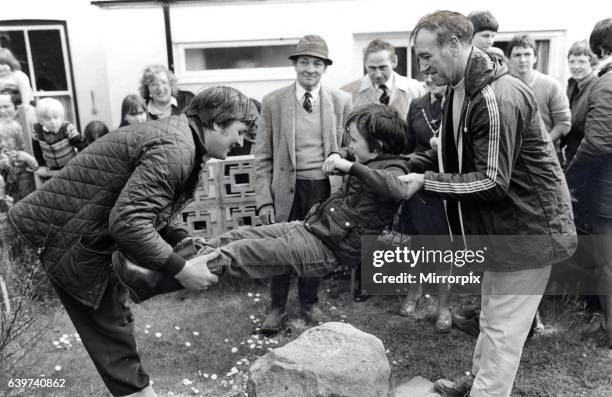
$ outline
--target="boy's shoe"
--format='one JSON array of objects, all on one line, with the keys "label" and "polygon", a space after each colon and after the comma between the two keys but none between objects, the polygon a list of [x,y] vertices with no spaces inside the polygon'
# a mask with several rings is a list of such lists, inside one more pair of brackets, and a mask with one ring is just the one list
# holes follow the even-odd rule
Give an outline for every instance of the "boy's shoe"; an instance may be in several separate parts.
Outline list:
[{"label": "boy's shoe", "polygon": [[180,282],[173,277],[168,276],[163,273],[142,267],[135,264],[126,258],[121,251],[117,250],[113,252],[112,259],[113,270],[119,281],[128,290],[130,297],[134,303],[140,303],[156,295],[177,291],[184,288]]},{"label": "boy's shoe", "polygon": [[434,390],[439,393],[444,397],[467,397],[469,394],[473,384],[474,380],[474,375],[468,374],[461,378],[455,382],[445,379],[441,379],[434,382]]},{"label": "boy's shoe", "polygon": [[[116,250],[112,256],[112,263],[113,269],[120,283],[128,289],[132,301],[136,303],[140,303],[154,296],[184,289],[181,283],[175,278],[166,274],[140,266],[127,259],[120,250]],[[193,258],[196,254],[196,246],[191,238],[189,237],[184,239],[173,248],[174,252],[187,260]],[[221,275],[223,271],[222,267],[214,267],[209,266],[209,270],[214,274]],[[214,248],[208,247],[204,247],[197,252],[197,255],[202,255],[214,250]]]},{"label": "boy's shoe", "polygon": [[286,313],[285,308],[278,308],[272,307],[268,313],[260,329],[261,333],[268,335],[273,335],[281,331],[282,328],[284,328],[287,317]]}]

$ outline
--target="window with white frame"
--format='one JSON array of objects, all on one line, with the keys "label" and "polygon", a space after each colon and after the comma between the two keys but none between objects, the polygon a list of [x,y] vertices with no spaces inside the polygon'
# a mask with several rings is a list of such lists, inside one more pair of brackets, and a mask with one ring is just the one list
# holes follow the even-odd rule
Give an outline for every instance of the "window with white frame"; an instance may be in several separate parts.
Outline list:
[{"label": "window with white frame", "polygon": [[234,80],[250,81],[283,79],[294,77],[293,67],[287,57],[294,51],[297,39],[281,40],[249,41],[196,43],[176,43],[176,56],[175,63],[176,73],[182,83],[201,83]]},{"label": "window with white frame", "polygon": [[78,124],[75,99],[72,84],[72,73],[70,65],[65,23],[58,21],[49,22],[29,21],[0,21],[0,44],[11,51],[19,61],[22,71],[29,77],[35,99],[50,97],[57,99],[64,105],[66,112],[66,119]]}]

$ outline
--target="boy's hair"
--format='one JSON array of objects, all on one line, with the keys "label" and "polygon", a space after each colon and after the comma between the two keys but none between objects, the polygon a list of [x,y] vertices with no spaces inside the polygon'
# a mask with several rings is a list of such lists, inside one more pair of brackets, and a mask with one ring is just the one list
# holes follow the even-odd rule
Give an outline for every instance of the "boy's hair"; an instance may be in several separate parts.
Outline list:
[{"label": "boy's hair", "polygon": [[37,118],[40,120],[42,116],[43,116],[58,112],[62,114],[62,117],[65,113],[64,107],[60,101],[52,98],[44,98],[39,100],[35,110]]},{"label": "boy's hair", "polygon": [[368,55],[374,53],[382,51],[387,51],[389,55],[390,59],[394,59],[396,54],[394,46],[387,42],[383,40],[379,39],[375,39],[369,43],[364,51],[364,63],[367,59]]},{"label": "boy's hair", "polygon": [[109,131],[108,127],[102,121],[98,120],[93,120],[87,124],[84,130],[83,137],[84,142],[88,145],[97,139],[107,134]]},{"label": "boy's hair", "polygon": [[568,58],[573,55],[574,56],[579,56],[583,55],[588,57],[591,66],[593,67],[598,64],[598,60],[596,56],[592,51],[587,41],[588,40],[581,40],[574,43],[570,48],[568,52]]},{"label": "boy's hair", "polygon": [[157,74],[161,72],[165,73],[167,77],[170,84],[171,90],[171,96],[178,97],[178,91],[177,80],[173,73],[164,66],[159,64],[154,64],[146,67],[143,73],[140,84],[139,91],[141,96],[147,101],[150,99],[150,93],[148,87],[155,79]]},{"label": "boy's hair", "polygon": [[526,34],[518,34],[513,37],[508,43],[506,49],[506,54],[509,59],[513,48],[517,47],[528,48],[532,48],[536,57],[537,55],[537,48],[536,44],[534,40],[530,35]]},{"label": "boy's hair", "polygon": [[488,11],[472,11],[467,17],[472,23],[474,30],[473,34],[483,31],[487,30],[491,31],[496,32],[498,31],[499,25],[497,21],[492,14]]},{"label": "boy's hair", "polygon": [[0,94],[9,95],[11,99],[11,102],[14,104],[15,108],[16,108],[22,104],[22,99],[21,94],[18,88],[18,87],[15,86],[11,84],[12,85],[7,85],[0,90]]},{"label": "boy's hair", "polygon": [[141,109],[146,113],[147,111],[147,107],[144,99],[139,95],[131,94],[126,96],[122,102],[121,113],[121,119],[119,127],[122,127],[128,125],[128,123],[125,119],[126,115],[130,114],[136,110]]},{"label": "boy's hair", "polygon": [[607,55],[612,53],[612,18],[606,18],[596,23],[590,35],[589,42],[592,50],[601,60]]},{"label": "boy's hair", "polygon": [[23,150],[24,146],[23,138],[22,129],[20,125],[17,121],[13,120],[0,120],[0,139],[7,141],[10,139],[13,139],[17,150]]},{"label": "boy's hair", "polygon": [[442,10],[424,16],[418,21],[411,34],[411,40],[415,40],[419,31],[423,29],[437,34],[438,43],[443,46],[452,36],[456,36],[461,43],[465,45],[470,44],[473,36],[473,27],[471,22],[463,14],[452,11]]},{"label": "boy's hair", "polygon": [[371,152],[375,152],[379,154],[401,154],[407,144],[407,125],[396,109],[390,106],[376,103],[369,104],[358,106],[348,117],[345,125],[345,129],[348,135],[350,124],[355,123],[357,130],[365,139]]},{"label": "boy's hair", "polygon": [[248,97],[237,90],[233,88],[224,86],[217,86],[208,88],[196,95],[185,110],[185,114],[189,117],[196,118],[205,128],[212,129],[214,122],[223,128],[232,122],[237,120],[244,122],[249,128],[258,121],[259,114],[255,105]]}]

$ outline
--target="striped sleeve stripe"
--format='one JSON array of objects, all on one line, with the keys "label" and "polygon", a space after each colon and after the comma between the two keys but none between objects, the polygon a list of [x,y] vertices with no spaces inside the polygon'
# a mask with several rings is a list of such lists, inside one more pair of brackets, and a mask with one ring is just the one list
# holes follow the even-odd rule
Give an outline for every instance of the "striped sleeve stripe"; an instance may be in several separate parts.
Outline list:
[{"label": "striped sleeve stripe", "polygon": [[500,123],[499,112],[496,99],[490,86],[488,84],[481,92],[486,102],[489,118],[489,135],[487,165],[486,173],[487,179],[463,183],[457,183],[425,180],[425,188],[431,191],[457,193],[470,193],[495,188],[498,171],[498,166],[500,131]]}]

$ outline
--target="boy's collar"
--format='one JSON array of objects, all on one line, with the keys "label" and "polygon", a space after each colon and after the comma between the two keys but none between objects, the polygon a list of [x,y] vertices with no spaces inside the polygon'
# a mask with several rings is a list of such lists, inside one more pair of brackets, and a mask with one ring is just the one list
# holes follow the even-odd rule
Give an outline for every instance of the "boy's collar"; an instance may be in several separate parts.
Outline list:
[{"label": "boy's collar", "polygon": [[[57,134],[59,132],[59,128],[57,131],[52,131],[48,129],[44,126],[41,124],[43,131],[48,132],[46,133]],[[61,127],[60,128],[61,130]]]}]

